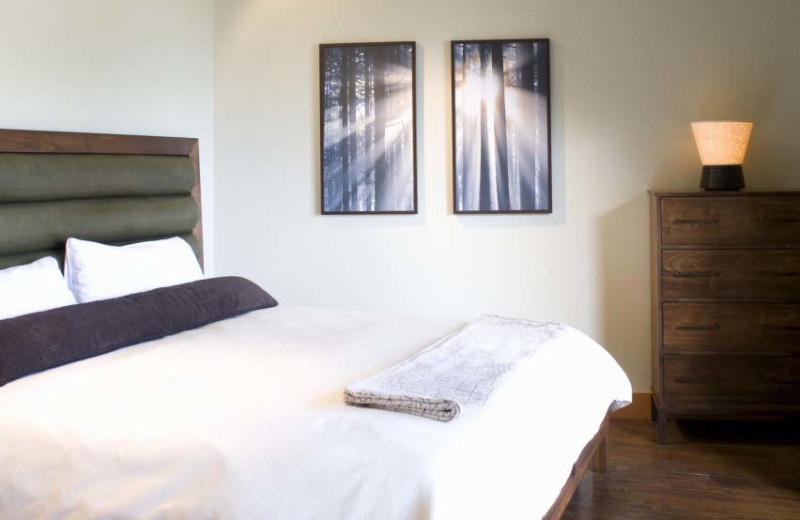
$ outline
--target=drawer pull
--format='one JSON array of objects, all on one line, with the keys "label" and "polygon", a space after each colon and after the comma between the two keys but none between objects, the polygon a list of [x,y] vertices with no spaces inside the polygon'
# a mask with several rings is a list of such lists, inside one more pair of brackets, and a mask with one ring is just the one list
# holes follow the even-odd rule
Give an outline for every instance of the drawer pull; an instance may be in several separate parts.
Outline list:
[{"label": "drawer pull", "polygon": [[677,272],[667,273],[672,276],[678,278],[706,278],[719,277],[721,273],[714,271],[695,271],[693,272]]},{"label": "drawer pull", "polygon": [[680,325],[675,328],[676,330],[685,331],[705,331],[720,330],[722,327],[718,324],[713,324],[711,325]]},{"label": "drawer pull", "polygon": [[699,219],[674,219],[672,223],[679,224],[717,224],[720,222],[719,218],[711,218],[703,219],[697,218]]},{"label": "drawer pull", "polygon": [[712,378],[690,377],[676,377],[673,381],[680,384],[718,384],[722,381],[718,378]]},{"label": "drawer pull", "polygon": [[790,332],[795,331],[800,331],[800,326],[793,326],[789,325],[785,326],[777,326],[763,325],[758,328],[763,331],[786,331]]},{"label": "drawer pull", "polygon": [[773,224],[788,224],[799,223],[800,219],[787,217],[788,218],[765,218],[756,220],[756,222],[762,223]]}]

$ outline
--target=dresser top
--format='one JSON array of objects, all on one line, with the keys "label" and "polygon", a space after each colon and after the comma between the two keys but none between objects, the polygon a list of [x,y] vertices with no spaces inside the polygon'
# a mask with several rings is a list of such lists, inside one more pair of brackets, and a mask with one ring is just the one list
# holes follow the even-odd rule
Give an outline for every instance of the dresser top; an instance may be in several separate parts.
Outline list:
[{"label": "dresser top", "polygon": [[651,197],[663,197],[667,196],[686,197],[729,197],[766,196],[800,196],[800,191],[763,191],[753,190],[731,191],[707,191],[699,190],[673,191],[647,190]]}]

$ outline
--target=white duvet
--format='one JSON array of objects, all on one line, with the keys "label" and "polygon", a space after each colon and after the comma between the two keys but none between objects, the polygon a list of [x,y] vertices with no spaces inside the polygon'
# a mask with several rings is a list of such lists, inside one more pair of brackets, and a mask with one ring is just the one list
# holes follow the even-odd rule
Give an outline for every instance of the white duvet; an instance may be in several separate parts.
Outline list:
[{"label": "white duvet", "polygon": [[335,519],[400,520],[541,519],[556,498],[581,450],[596,432],[611,402],[631,400],[631,385],[620,368],[600,346],[573,328],[544,345],[500,388],[480,414],[444,423],[405,414],[344,406],[343,386],[396,364],[464,324],[460,322],[279,306],[24,378],[0,388],[0,516],[3,520],[166,519],[286,520]]}]

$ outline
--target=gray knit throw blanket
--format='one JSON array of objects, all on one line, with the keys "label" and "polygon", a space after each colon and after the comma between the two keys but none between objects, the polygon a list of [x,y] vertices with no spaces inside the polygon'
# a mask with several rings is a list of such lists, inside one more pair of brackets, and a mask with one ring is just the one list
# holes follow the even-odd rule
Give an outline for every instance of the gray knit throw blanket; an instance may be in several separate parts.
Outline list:
[{"label": "gray knit throw blanket", "polygon": [[449,421],[456,417],[476,410],[483,406],[492,393],[519,364],[534,354],[545,341],[565,331],[564,325],[553,322],[543,322],[486,315],[469,324],[459,331],[438,341],[412,357],[378,374],[355,382],[345,389],[345,401],[347,405],[370,407],[411,414],[440,421]]}]

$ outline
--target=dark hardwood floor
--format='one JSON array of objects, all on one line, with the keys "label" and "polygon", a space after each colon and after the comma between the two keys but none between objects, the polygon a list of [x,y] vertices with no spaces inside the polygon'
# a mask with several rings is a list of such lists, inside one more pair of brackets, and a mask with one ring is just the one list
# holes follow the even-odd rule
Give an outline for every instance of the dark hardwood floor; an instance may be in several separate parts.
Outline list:
[{"label": "dark hardwood floor", "polygon": [[766,520],[800,520],[800,423],[671,422],[668,433],[670,444],[662,446],[655,443],[655,423],[632,420],[611,421],[608,448],[608,470],[606,474],[587,473],[562,520]]}]

